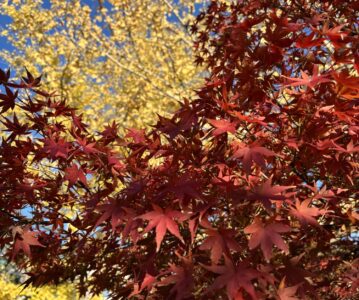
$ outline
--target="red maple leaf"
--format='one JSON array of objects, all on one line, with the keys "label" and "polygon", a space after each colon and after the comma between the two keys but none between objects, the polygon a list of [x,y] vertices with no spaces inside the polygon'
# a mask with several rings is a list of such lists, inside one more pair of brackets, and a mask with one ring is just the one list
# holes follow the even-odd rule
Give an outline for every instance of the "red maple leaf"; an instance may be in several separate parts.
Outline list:
[{"label": "red maple leaf", "polygon": [[303,35],[305,36],[301,36],[297,39],[296,46],[296,47],[301,48],[309,48],[321,45],[322,43],[325,39],[323,38],[315,38],[315,32],[312,32],[309,36]]},{"label": "red maple leaf", "polygon": [[286,198],[282,193],[288,189],[294,188],[296,186],[272,186],[272,179],[270,178],[260,186],[255,186],[252,190],[252,191],[249,195],[249,199],[254,200],[259,200],[262,202],[266,209],[270,209],[271,207],[271,200],[285,200]]},{"label": "red maple leaf", "polygon": [[95,208],[102,213],[101,217],[99,218],[94,226],[94,228],[96,227],[105,221],[110,218],[111,220],[111,226],[113,231],[115,231],[117,226],[123,223],[126,224],[124,229],[122,233],[126,237],[132,226],[136,220],[134,220],[135,216],[133,210],[123,206],[116,199],[110,198],[109,203],[99,205]]},{"label": "red maple leaf", "polygon": [[79,151],[80,150],[86,154],[102,153],[101,152],[101,151],[97,149],[96,148],[96,142],[93,142],[91,143],[86,139],[85,138],[83,139],[79,137],[77,139],[77,143],[78,143],[80,147]]},{"label": "red maple leaf", "polygon": [[18,119],[15,112],[11,121],[10,118],[4,118],[4,121],[1,121],[5,126],[7,128],[2,131],[11,132],[9,139],[15,138],[18,135],[24,135],[29,133],[28,129],[29,129],[27,124],[21,124]]},{"label": "red maple leaf", "polygon": [[48,185],[47,184],[45,181],[38,180],[40,181],[34,182],[29,180],[29,181],[24,180],[24,182],[22,183],[17,183],[16,185],[16,189],[17,191],[25,194],[29,199],[34,197],[35,195],[34,191],[36,190],[40,190],[44,187]]},{"label": "red maple leaf", "polygon": [[49,99],[47,103],[48,107],[52,109],[51,112],[48,113],[48,116],[72,116],[73,112],[74,114],[75,109],[67,105],[66,101],[64,100],[53,100]]},{"label": "red maple leaf", "polygon": [[[42,101],[38,99],[35,100],[35,99],[28,98],[28,101],[24,103],[21,104],[23,105],[19,105],[20,108],[31,113],[35,113],[41,111],[46,105],[46,101]],[[38,115],[37,117],[39,117]],[[35,116],[34,117],[35,119]]]},{"label": "red maple leaf", "polygon": [[87,131],[86,127],[88,127],[88,125],[82,122],[82,114],[80,115],[76,115],[74,111],[71,111],[71,114],[73,123],[77,129],[78,128],[81,132],[82,131],[88,132]]},{"label": "red maple leaf", "polygon": [[218,99],[216,99],[217,104],[219,105],[221,109],[225,111],[230,111],[228,110],[233,109],[237,106],[235,104],[227,102],[228,101],[222,101]]},{"label": "red maple leaf", "polygon": [[0,84],[5,83],[7,83],[10,77],[10,69],[9,69],[5,72],[4,70],[0,69]]},{"label": "red maple leaf", "polygon": [[137,283],[134,284],[134,289],[132,293],[128,296],[130,298],[141,293],[144,289],[150,290],[155,282],[156,281],[156,277],[153,276],[147,273],[146,272],[145,276],[140,285]]},{"label": "red maple leaf", "polygon": [[168,134],[171,139],[173,139],[179,134],[180,130],[174,121],[168,118],[158,115],[158,119],[159,119],[156,125],[156,128],[160,131],[166,134]]},{"label": "red maple leaf", "polygon": [[110,153],[107,157],[108,163],[108,164],[111,168],[111,173],[114,175],[112,176],[117,176],[121,174],[121,172],[125,169],[125,165],[120,161],[118,157]]},{"label": "red maple leaf", "polygon": [[5,85],[6,94],[0,94],[0,100],[2,100],[0,103],[0,107],[2,107],[1,113],[3,113],[10,109],[14,109],[15,105],[15,101],[18,95],[18,91],[14,91],[16,92],[14,93],[6,86]]},{"label": "red maple leaf", "polygon": [[333,71],[331,74],[333,78],[334,78],[338,85],[338,90],[339,94],[342,94],[348,90],[352,90],[359,91],[359,77],[351,76],[347,72],[343,71],[344,72],[339,72]]},{"label": "red maple leaf", "polygon": [[140,130],[132,128],[130,128],[129,127],[128,132],[125,137],[128,138],[132,138],[134,142],[134,143],[139,144],[144,144],[146,142],[145,131],[146,130]]},{"label": "red maple leaf", "polygon": [[194,178],[189,174],[184,174],[179,177],[172,180],[170,182],[164,190],[163,193],[170,192],[172,192],[176,197],[178,199],[182,202],[186,196],[188,197],[200,199],[202,198],[200,193],[198,190],[198,182],[196,182]]},{"label": "red maple leaf", "polygon": [[85,185],[87,185],[87,182],[85,174],[81,167],[79,167],[75,164],[72,164],[71,166],[65,169],[65,180],[66,178],[69,182],[70,187],[71,186],[75,184],[75,183],[79,181],[83,183]]},{"label": "red maple leaf", "polygon": [[253,223],[245,228],[244,231],[247,234],[252,234],[248,244],[250,249],[254,249],[260,245],[262,251],[264,255],[265,259],[269,261],[272,256],[272,246],[275,245],[286,253],[290,253],[288,247],[282,238],[278,233],[284,233],[290,231],[290,226],[278,222],[266,224],[262,223],[261,219],[256,217]]},{"label": "red maple leaf", "polygon": [[314,276],[314,274],[313,274],[307,270],[306,270],[300,266],[300,261],[303,257],[305,254],[303,251],[303,253],[297,256],[292,257],[288,259],[288,258],[283,262],[283,266],[282,266],[277,270],[280,272],[281,276],[285,277],[287,282],[292,285],[296,285],[302,283],[306,284],[306,282],[305,278],[309,278]]},{"label": "red maple leaf", "polygon": [[118,138],[118,125],[114,120],[110,126],[110,124],[105,126],[105,129],[101,132],[102,138],[109,141],[112,140],[116,140],[114,139]]},{"label": "red maple leaf", "polygon": [[289,83],[283,86],[307,86],[313,90],[315,86],[322,83],[330,82],[332,81],[326,77],[329,75],[322,75],[318,74],[318,65],[314,65],[313,71],[313,75],[311,77],[306,73],[302,71],[301,72],[302,78],[297,78],[287,77],[282,75],[282,77],[286,78],[292,83]]},{"label": "red maple leaf", "polygon": [[145,234],[150,231],[156,227],[156,242],[157,246],[156,251],[158,252],[160,248],[163,239],[167,230],[181,241],[184,243],[182,236],[180,234],[178,226],[174,219],[177,219],[183,221],[187,218],[181,212],[173,210],[167,208],[164,210],[160,207],[154,204],[152,204],[154,210],[139,216],[138,218],[149,220],[148,224],[144,231]]},{"label": "red maple leaf", "polygon": [[235,233],[233,230],[225,229],[213,230],[215,229],[207,229],[206,234],[208,235],[199,248],[201,250],[211,250],[211,260],[213,264],[217,264],[220,258],[224,255],[230,258],[230,249],[237,251],[242,250],[234,238]]},{"label": "red maple leaf", "polygon": [[212,133],[213,136],[217,136],[224,133],[229,132],[233,134],[236,132],[236,127],[237,123],[235,122],[231,122],[227,120],[221,120],[207,119],[208,121],[215,129]]},{"label": "red maple leaf", "polygon": [[339,25],[333,28],[329,29],[329,25],[327,21],[323,26],[322,33],[328,37],[334,46],[336,48],[340,48],[345,47],[345,46],[349,41],[345,38],[348,36],[348,32],[339,31],[347,24],[345,24]]},{"label": "red maple leaf", "polygon": [[231,111],[230,114],[238,118],[239,120],[244,121],[250,123],[256,123],[263,126],[267,126],[267,123],[263,121],[266,118],[262,117],[256,117],[244,115],[237,111]]},{"label": "red maple leaf", "polygon": [[168,270],[164,273],[168,273],[172,274],[163,279],[157,286],[164,286],[173,284],[175,285],[171,288],[169,296],[173,296],[174,294],[177,296],[170,298],[177,300],[186,299],[192,295],[192,291],[194,284],[193,272],[193,268],[192,261],[185,257],[180,257],[181,261],[182,261],[182,265],[177,265],[170,263]]},{"label": "red maple leaf", "polygon": [[298,151],[299,150],[299,146],[303,145],[302,144],[302,141],[298,140],[298,139],[291,137],[284,137],[284,140],[287,146],[295,149]]},{"label": "red maple leaf", "polygon": [[46,247],[38,241],[37,234],[38,233],[31,231],[27,226],[23,229],[22,229],[18,227],[14,227],[13,230],[13,236],[14,236],[16,240],[15,239],[14,247],[12,255],[13,260],[21,249],[30,259],[31,257],[31,253],[30,246],[35,246]]},{"label": "red maple leaf", "polygon": [[328,149],[333,149],[338,147],[338,146],[335,142],[335,140],[331,139],[327,139],[323,140],[320,140],[314,144],[308,144],[321,151]]},{"label": "red maple leaf", "polygon": [[236,158],[240,158],[242,159],[244,171],[248,174],[252,173],[251,172],[251,168],[254,162],[263,168],[265,167],[265,162],[264,157],[268,157],[277,155],[272,151],[271,151],[266,148],[261,146],[260,147],[258,143],[253,143],[247,146],[241,144],[235,143],[234,144],[234,148],[235,150],[232,156],[232,157]]},{"label": "red maple leaf", "polygon": [[257,299],[256,295],[255,290],[251,281],[259,277],[260,273],[256,270],[249,267],[247,263],[241,262],[235,266],[229,259],[225,258],[225,266],[216,265],[208,266],[203,265],[204,268],[212,272],[220,275],[215,280],[213,284],[207,289],[206,293],[221,289],[226,286],[227,295],[229,299],[242,299],[242,290],[244,290],[250,295],[252,299]]},{"label": "red maple leaf", "polygon": [[295,295],[299,286],[300,285],[297,285],[289,287],[285,287],[285,277],[284,277],[281,282],[277,291],[278,296],[278,300],[300,300]]},{"label": "red maple leaf", "polygon": [[346,153],[350,153],[359,152],[359,144],[358,146],[354,146],[354,141],[351,139],[349,143],[347,144],[347,148],[345,149],[341,147],[338,148],[338,151]]},{"label": "red maple leaf", "polygon": [[301,202],[298,200],[296,200],[295,208],[293,207],[291,208],[290,213],[291,214],[297,218],[300,222],[302,224],[305,226],[309,224],[314,225],[312,226],[317,226],[318,224],[317,220],[313,217],[315,217],[321,214],[321,212],[317,207],[313,206],[309,207],[309,204],[310,206],[312,200],[309,198]]},{"label": "red maple leaf", "polygon": [[57,159],[55,158],[61,157],[65,159],[68,157],[68,153],[70,149],[71,143],[67,142],[62,138],[57,139],[55,138],[44,139],[44,151],[49,154],[52,159]]},{"label": "red maple leaf", "polygon": [[172,139],[173,139],[182,132],[187,130],[191,128],[192,124],[196,121],[196,118],[192,111],[188,106],[187,100],[185,99],[184,104],[180,105],[183,107],[171,118],[168,118],[158,115],[158,121],[155,127],[160,131],[168,135]]},{"label": "red maple leaf", "polygon": [[33,76],[27,69],[28,68],[25,68],[27,77],[22,77],[24,85],[24,87],[29,88],[39,87],[40,86],[41,78],[42,76],[40,75],[39,77],[35,78]]}]

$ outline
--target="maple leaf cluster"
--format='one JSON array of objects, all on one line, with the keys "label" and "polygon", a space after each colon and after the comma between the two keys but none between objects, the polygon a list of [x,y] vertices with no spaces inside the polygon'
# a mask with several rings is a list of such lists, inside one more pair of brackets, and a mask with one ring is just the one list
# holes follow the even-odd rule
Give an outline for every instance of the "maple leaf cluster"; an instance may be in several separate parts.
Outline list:
[{"label": "maple leaf cluster", "polygon": [[[358,111],[359,89],[357,1],[268,1],[246,0],[230,5],[214,0],[191,27],[196,37],[197,63],[205,63],[211,73],[193,100],[185,100],[171,118],[160,117],[151,131],[132,129],[123,138],[117,133],[119,126],[115,121],[100,132],[91,133],[73,108],[57,96],[40,90],[41,78],[29,74],[19,83],[10,80],[10,72],[0,71],[0,82],[4,89],[0,103],[5,134],[0,146],[1,231],[0,246],[30,276],[27,284],[39,285],[78,279],[80,293],[90,290],[95,294],[105,290],[115,299],[314,299],[354,299],[359,296],[358,207],[358,166],[359,138]],[[206,29],[199,32],[199,23]]]}]

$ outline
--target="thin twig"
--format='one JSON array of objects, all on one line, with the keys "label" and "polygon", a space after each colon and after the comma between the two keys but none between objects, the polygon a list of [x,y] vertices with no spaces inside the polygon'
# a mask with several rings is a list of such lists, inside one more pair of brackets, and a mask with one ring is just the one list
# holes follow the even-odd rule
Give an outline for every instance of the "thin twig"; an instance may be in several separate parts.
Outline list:
[{"label": "thin twig", "polygon": [[[171,3],[168,2],[168,0],[163,0],[167,6],[171,9],[172,12],[176,17],[185,30],[186,33],[190,36],[191,36],[189,32],[188,31],[188,27],[180,16],[175,10]],[[186,40],[186,42],[192,46],[192,43]]]},{"label": "thin twig", "polygon": [[[137,76],[143,79],[162,94],[165,96],[169,97],[177,101],[179,101],[180,100],[176,97],[166,92],[162,91],[159,87],[152,83],[152,82],[149,78],[142,74],[137,72],[126,66],[120,62],[108,52],[106,52],[105,55],[114,63],[120,67]],[[91,33],[88,34],[98,41],[101,45],[103,44],[101,40],[91,32]]]}]

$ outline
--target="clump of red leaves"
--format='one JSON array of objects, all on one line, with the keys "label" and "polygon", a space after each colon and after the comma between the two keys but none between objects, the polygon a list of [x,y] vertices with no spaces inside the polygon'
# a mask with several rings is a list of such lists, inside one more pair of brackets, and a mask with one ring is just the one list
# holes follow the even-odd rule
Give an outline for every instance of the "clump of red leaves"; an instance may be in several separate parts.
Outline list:
[{"label": "clump of red leaves", "polygon": [[[186,100],[170,120],[161,116],[151,132],[132,129],[122,138],[117,134],[118,126],[114,121],[101,132],[90,133],[76,111],[59,98],[39,90],[40,79],[29,74],[19,83],[11,82],[9,73],[0,71],[2,123],[7,133],[0,146],[1,232],[0,247],[31,275],[28,282],[37,285],[78,278],[80,292],[106,290],[116,299],[226,299],[353,299],[358,296],[358,243],[354,236],[358,231],[358,147],[359,48],[358,1],[248,0],[229,6],[214,0],[191,28],[197,36],[198,63],[206,63],[211,74],[192,102]],[[66,210],[72,207],[75,213],[69,215]]]}]

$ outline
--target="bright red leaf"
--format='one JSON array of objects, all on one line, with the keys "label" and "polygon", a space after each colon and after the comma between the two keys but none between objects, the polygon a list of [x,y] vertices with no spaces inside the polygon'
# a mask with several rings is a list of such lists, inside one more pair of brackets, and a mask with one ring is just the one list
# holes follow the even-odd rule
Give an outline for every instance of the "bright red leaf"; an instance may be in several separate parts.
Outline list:
[{"label": "bright red leaf", "polygon": [[219,275],[214,282],[207,291],[207,293],[226,287],[227,295],[229,299],[241,299],[243,290],[247,292],[251,297],[251,299],[257,299],[257,297],[252,281],[260,276],[259,272],[249,267],[247,263],[242,262],[237,265],[233,265],[233,264],[229,259],[225,259],[225,265],[223,266],[220,265],[204,266],[203,267],[208,270]]},{"label": "bright red leaf", "polygon": [[315,86],[322,83],[331,82],[331,80],[327,78],[329,76],[327,75],[320,75],[318,72],[318,65],[314,65],[313,70],[313,74],[311,77],[306,73],[302,70],[301,73],[302,78],[297,78],[282,76],[287,79],[291,82],[287,84],[284,86],[308,86],[311,90],[312,88],[313,91]]},{"label": "bright red leaf", "polygon": [[70,143],[61,138],[55,139],[57,138],[50,138],[44,140],[44,151],[49,154],[52,159],[56,159],[60,157],[66,159],[70,150]]},{"label": "bright red leaf", "polygon": [[233,250],[239,252],[241,249],[239,245],[234,238],[235,231],[231,230],[220,230],[207,229],[206,234],[208,235],[199,248],[202,250],[211,250],[211,255],[210,257],[213,264],[217,264],[222,256],[223,255],[230,257],[230,250]]},{"label": "bright red leaf", "polygon": [[234,152],[232,156],[232,157],[241,159],[243,163],[243,167],[245,171],[248,175],[251,173],[251,168],[254,162],[263,168],[265,167],[265,162],[264,157],[268,157],[275,156],[277,155],[272,151],[268,150],[267,148],[263,147],[256,143],[251,144],[247,146],[242,144],[235,143],[234,146]]},{"label": "bright red leaf", "polygon": [[295,217],[301,222],[301,224],[305,226],[309,224],[315,226],[319,225],[318,224],[317,220],[314,218],[321,214],[321,210],[314,206],[313,205],[309,207],[312,201],[310,198],[309,198],[301,202],[298,200],[296,200],[295,207],[291,208],[290,213]]},{"label": "bright red leaf", "polygon": [[30,246],[33,246],[46,247],[38,241],[37,234],[37,233],[32,231],[27,227],[23,228],[25,229],[18,228],[14,228],[13,230],[13,234],[15,237],[15,242],[12,257],[14,259],[21,249],[30,259],[32,257],[31,252]]},{"label": "bright red leaf", "polygon": [[272,186],[272,179],[270,178],[262,184],[253,188],[250,194],[250,199],[257,200],[261,201],[265,207],[265,208],[270,209],[271,207],[271,200],[285,200],[286,198],[282,193],[289,189],[296,187],[294,186]]},{"label": "bright red leaf", "polygon": [[69,185],[71,186],[75,184],[75,183],[79,181],[83,183],[84,185],[88,185],[87,184],[86,176],[82,168],[76,165],[77,164],[72,164],[71,166],[65,169],[65,176],[64,178],[69,181]]},{"label": "bright red leaf", "polygon": [[145,220],[149,220],[148,224],[144,231],[145,234],[150,231],[154,228],[156,228],[156,242],[157,246],[156,251],[158,252],[164,237],[167,230],[181,241],[184,243],[184,241],[179,231],[178,225],[175,221],[175,219],[182,221],[184,221],[185,217],[181,212],[169,209],[164,210],[160,207],[152,203],[154,210],[150,212],[144,214],[138,217]]},{"label": "bright red leaf", "polygon": [[277,292],[278,294],[278,300],[299,300],[299,298],[295,296],[298,289],[298,285],[289,287],[285,287],[285,278],[283,278],[279,286],[279,288]]},{"label": "bright red leaf", "polygon": [[279,233],[284,233],[290,231],[290,227],[282,223],[276,222],[271,223],[267,224],[263,224],[259,218],[255,218],[253,223],[245,228],[244,232],[251,235],[248,245],[250,249],[254,249],[260,245],[262,251],[266,260],[270,260],[272,256],[272,249],[273,245],[277,246],[278,248],[282,250],[287,254],[289,253],[289,249]]},{"label": "bright red leaf", "polygon": [[208,121],[215,129],[212,133],[213,136],[217,136],[224,133],[229,132],[233,134],[236,132],[236,128],[237,124],[235,122],[231,122],[227,120],[220,120],[208,119]]}]

